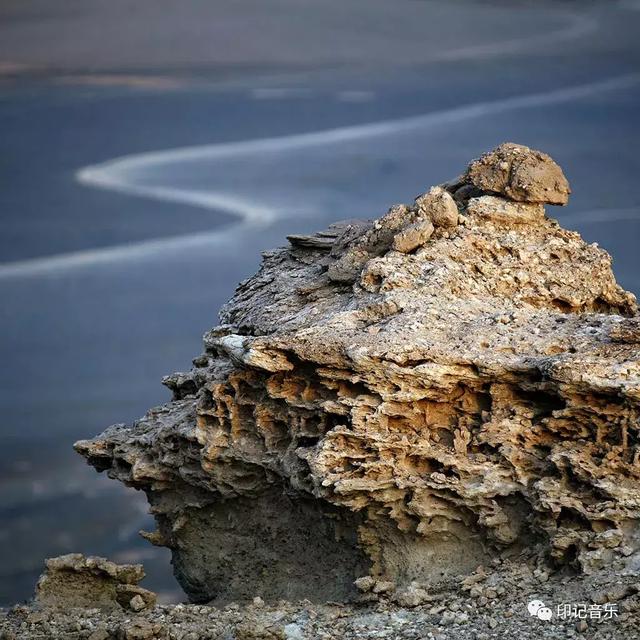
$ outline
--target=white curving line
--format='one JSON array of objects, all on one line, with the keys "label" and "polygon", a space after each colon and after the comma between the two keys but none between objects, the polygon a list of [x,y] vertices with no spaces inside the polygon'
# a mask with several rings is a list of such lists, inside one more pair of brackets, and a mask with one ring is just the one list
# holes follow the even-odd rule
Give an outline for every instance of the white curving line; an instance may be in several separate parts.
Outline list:
[{"label": "white curving line", "polygon": [[540,48],[549,46],[558,42],[563,43],[571,39],[576,39],[594,32],[598,29],[598,22],[591,17],[572,14],[564,14],[570,21],[570,25],[559,30],[523,38],[458,48],[453,50],[443,51],[434,56],[430,61],[453,61],[471,58],[483,58],[501,55],[508,53],[518,53],[534,47]]},{"label": "white curving line", "polygon": [[[556,43],[583,37],[598,30],[598,22],[591,17],[572,14],[563,14],[570,22],[569,26],[552,32],[498,42],[475,45],[437,52],[431,55],[425,62],[431,64],[437,62],[451,62],[469,59],[489,58],[511,53],[519,53],[524,52],[534,47],[538,48],[547,47]],[[303,99],[311,97],[314,93],[307,87],[275,87],[255,88],[250,90],[250,96],[255,99],[262,100]],[[371,100],[374,95],[371,91],[363,90],[343,90],[336,93],[338,101],[351,102],[363,102]]]},{"label": "white curving line", "polygon": [[[598,30],[599,24],[597,20],[591,17],[570,12],[554,12],[555,18],[563,18],[568,21],[568,25],[554,31],[539,33],[535,35],[488,43],[457,48],[433,53],[423,60],[423,64],[428,64],[474,59],[490,58],[507,54],[522,53],[534,48],[538,50],[559,43],[563,44],[570,40],[586,36]],[[302,98],[310,96],[312,92],[309,88],[284,87],[260,88],[251,91],[251,95],[260,99]],[[277,82],[294,82],[301,77],[300,73],[283,75],[282,73],[266,77],[272,81]],[[237,81],[231,81],[223,85],[226,87],[237,86]],[[340,93],[350,93],[346,91],[338,93],[338,99],[341,99]],[[640,0],[626,0],[630,2],[640,2]],[[309,74],[305,73],[303,77],[308,79]]]},{"label": "white curving line", "polygon": [[539,93],[493,101],[483,102],[406,118],[287,136],[235,142],[193,146],[125,156],[79,170],[76,175],[79,182],[109,188],[118,185],[128,192],[130,187],[126,182],[126,173],[179,162],[222,159],[245,154],[288,151],[353,141],[380,136],[409,132],[416,129],[456,123],[467,120],[517,109],[544,106],[575,100],[604,92],[628,88],[640,83],[640,73],[633,73],[597,82]]},{"label": "white curving line", "polygon": [[81,183],[127,194],[180,203],[217,210],[221,209],[238,215],[242,222],[232,227],[171,237],[12,262],[0,266],[0,279],[51,274],[63,270],[116,261],[140,259],[158,254],[220,243],[224,246],[238,234],[257,226],[266,225],[283,216],[282,212],[222,191],[205,191],[135,184],[135,172],[178,162],[219,159],[270,152],[283,152],[407,132],[423,128],[433,128],[514,110],[540,107],[575,100],[606,92],[632,87],[640,82],[640,72],[597,82],[540,93],[469,105],[406,118],[295,135],[238,142],[195,146],[126,156],[78,170],[76,177]]}]

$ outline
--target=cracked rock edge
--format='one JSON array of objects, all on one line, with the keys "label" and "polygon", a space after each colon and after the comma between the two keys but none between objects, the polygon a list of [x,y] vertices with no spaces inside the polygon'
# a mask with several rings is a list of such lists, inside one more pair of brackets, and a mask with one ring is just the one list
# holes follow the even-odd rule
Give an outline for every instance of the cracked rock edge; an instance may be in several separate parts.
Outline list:
[{"label": "cracked rock edge", "polygon": [[177,578],[192,600],[222,602],[261,595],[266,598],[344,599],[354,593],[353,579],[367,574],[399,584],[436,581],[452,574],[464,574],[495,554],[543,557],[552,565],[593,572],[618,558],[636,559],[640,510],[639,470],[640,326],[635,298],[615,282],[609,254],[545,215],[544,204],[566,204],[570,186],[551,157],[520,145],[504,144],[473,162],[459,179],[433,188],[409,205],[395,205],[379,220],[339,222],[314,235],[289,237],[290,246],[266,253],[258,274],[241,283],[220,314],[221,324],[205,334],[203,351],[190,372],[173,374],[163,380],[175,397],[131,426],[117,425],[74,446],[96,469],[147,493],[159,530],[143,534],[153,543],[170,547]]}]

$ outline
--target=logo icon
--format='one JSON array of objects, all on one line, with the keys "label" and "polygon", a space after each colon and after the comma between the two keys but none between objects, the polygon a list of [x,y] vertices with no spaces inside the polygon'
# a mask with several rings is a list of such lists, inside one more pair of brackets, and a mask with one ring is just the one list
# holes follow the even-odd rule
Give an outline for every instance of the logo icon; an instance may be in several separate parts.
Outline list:
[{"label": "logo icon", "polygon": [[533,600],[528,603],[527,608],[529,612],[532,617],[536,617],[541,620],[547,621],[551,620],[552,616],[552,612],[550,608],[546,607],[543,601],[539,600]]}]

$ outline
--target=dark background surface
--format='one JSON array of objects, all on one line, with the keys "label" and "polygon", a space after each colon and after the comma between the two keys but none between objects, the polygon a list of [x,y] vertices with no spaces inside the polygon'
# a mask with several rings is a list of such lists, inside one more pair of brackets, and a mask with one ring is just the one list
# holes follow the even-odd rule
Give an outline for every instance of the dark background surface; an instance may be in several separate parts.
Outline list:
[{"label": "dark background surface", "polygon": [[[471,158],[507,139],[549,151],[565,169],[575,191],[569,208],[548,212],[611,252],[620,283],[640,294],[638,269],[640,108],[640,2],[384,1],[187,1],[7,0],[0,5],[0,416],[0,604],[28,598],[46,557],[76,550],[146,564],[149,586],[173,601],[182,597],[171,575],[168,554],[137,538],[138,528],[152,528],[144,497],[94,473],[70,449],[74,440],[94,435],[113,422],[129,422],[169,397],[158,381],[166,373],[187,368],[200,350],[201,334],[216,323],[217,311],[239,280],[255,270],[261,250],[281,244],[286,233],[315,229],[340,218],[380,216],[392,202],[408,201],[429,186],[457,175]],[[206,144],[206,153],[145,160],[134,171],[116,167],[122,187],[163,190],[177,197],[143,197],[78,183],[77,171],[117,157]],[[239,222],[242,208],[214,206],[221,196],[276,215],[272,221]],[[205,206],[188,206],[183,198],[196,192],[204,196]],[[313,143],[292,136],[331,130]],[[248,141],[221,154],[218,144]],[[269,149],[249,141],[277,137]],[[382,133],[377,128],[353,129],[372,123],[387,123]]]}]

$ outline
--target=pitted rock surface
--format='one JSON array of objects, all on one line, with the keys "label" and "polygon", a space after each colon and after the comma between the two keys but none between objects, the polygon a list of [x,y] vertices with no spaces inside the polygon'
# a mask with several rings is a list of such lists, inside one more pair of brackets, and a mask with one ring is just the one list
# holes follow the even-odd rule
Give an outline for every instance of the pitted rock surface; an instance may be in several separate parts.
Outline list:
[{"label": "pitted rock surface", "polygon": [[593,572],[615,561],[638,562],[640,373],[636,298],[616,284],[609,254],[547,217],[542,203],[566,204],[570,188],[560,168],[546,154],[508,143],[474,161],[461,179],[431,190],[409,205],[396,205],[377,221],[337,223],[315,235],[290,237],[290,246],[266,253],[259,273],[241,283],[221,313],[221,324],[204,335],[204,351],[191,371],[166,377],[175,399],[131,426],[118,425],[75,446],[99,471],[146,492],[160,528],[149,538],[172,549],[176,574],[192,600],[222,602],[259,592],[266,598],[342,599],[354,594],[353,579],[367,574],[399,584],[424,583],[467,572],[498,554],[534,554],[556,567]]},{"label": "pitted rock surface", "polygon": [[466,177],[471,184],[484,191],[494,192],[515,201],[545,203],[556,205],[567,205],[570,192],[569,184],[560,167],[546,154],[520,145],[505,143],[475,161],[469,166]]}]

